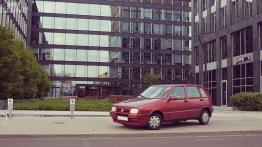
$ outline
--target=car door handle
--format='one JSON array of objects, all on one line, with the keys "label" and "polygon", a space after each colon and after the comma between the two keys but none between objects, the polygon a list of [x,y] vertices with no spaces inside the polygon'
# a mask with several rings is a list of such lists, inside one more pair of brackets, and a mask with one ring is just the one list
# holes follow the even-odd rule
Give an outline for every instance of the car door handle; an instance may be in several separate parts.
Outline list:
[{"label": "car door handle", "polygon": [[189,102],[187,101],[189,100],[184,100],[185,103]]},{"label": "car door handle", "polygon": [[200,101],[204,101],[204,99],[200,99]]}]

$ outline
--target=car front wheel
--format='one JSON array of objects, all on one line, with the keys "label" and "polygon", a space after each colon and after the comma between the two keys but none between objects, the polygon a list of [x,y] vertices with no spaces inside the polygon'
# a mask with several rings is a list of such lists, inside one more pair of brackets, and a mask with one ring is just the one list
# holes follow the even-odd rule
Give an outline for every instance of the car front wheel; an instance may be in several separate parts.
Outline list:
[{"label": "car front wheel", "polygon": [[207,125],[208,124],[210,119],[210,115],[208,111],[207,110],[203,110],[200,115],[199,119],[199,123],[202,125]]},{"label": "car front wheel", "polygon": [[152,130],[158,130],[162,125],[162,116],[156,113],[154,113],[149,117],[147,127]]}]

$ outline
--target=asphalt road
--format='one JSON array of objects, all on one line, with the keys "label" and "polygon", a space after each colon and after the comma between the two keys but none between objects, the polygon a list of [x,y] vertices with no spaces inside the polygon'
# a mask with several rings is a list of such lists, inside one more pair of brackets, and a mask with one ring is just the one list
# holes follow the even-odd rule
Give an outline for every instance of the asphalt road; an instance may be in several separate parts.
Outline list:
[{"label": "asphalt road", "polygon": [[152,136],[152,135],[136,137],[137,136],[116,136],[112,137],[108,136],[107,137],[99,136],[94,137],[82,136],[69,136],[71,135],[63,136],[36,136],[32,137],[28,136],[18,136],[0,137],[0,147],[248,147],[262,147],[262,132],[260,133],[246,133],[214,134],[196,134],[192,135],[180,134],[170,134],[158,136]]}]

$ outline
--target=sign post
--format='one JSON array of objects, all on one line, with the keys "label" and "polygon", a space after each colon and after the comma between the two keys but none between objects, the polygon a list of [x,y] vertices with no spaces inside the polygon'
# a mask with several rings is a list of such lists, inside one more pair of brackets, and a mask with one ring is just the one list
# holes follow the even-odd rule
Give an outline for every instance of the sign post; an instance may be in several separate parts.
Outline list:
[{"label": "sign post", "polygon": [[70,99],[70,109],[71,115],[71,119],[73,119],[73,117],[75,109],[75,99]]},{"label": "sign post", "polygon": [[9,98],[11,99],[8,99],[8,106],[9,118],[11,119],[12,118],[13,108],[13,99]]}]

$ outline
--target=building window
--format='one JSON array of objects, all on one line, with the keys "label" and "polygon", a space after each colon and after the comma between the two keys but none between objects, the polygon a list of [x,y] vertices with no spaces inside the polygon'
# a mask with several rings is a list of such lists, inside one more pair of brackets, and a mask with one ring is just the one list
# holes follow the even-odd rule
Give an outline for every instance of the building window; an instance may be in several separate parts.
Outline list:
[{"label": "building window", "polygon": [[242,12],[243,12],[241,7],[240,6],[240,0],[233,0],[235,1],[231,1],[231,24],[234,24],[240,21],[240,17],[242,16]]},{"label": "building window", "polygon": [[215,40],[210,42],[207,44],[207,50],[208,58],[208,62],[214,62],[216,59],[216,41]]},{"label": "building window", "polygon": [[192,50],[191,47],[191,43],[192,45],[191,40],[183,40],[183,42],[184,46],[183,46],[185,51],[191,51]]},{"label": "building window", "polygon": [[151,39],[149,38],[145,38],[144,41],[145,41],[144,44],[144,48],[147,49],[151,49]]},{"label": "building window", "polygon": [[129,68],[127,67],[123,67],[122,70],[122,79],[129,79]]},{"label": "building window", "polygon": [[138,52],[133,52],[133,63],[140,63],[140,53]]},{"label": "building window", "polygon": [[161,14],[161,9],[153,9],[153,19],[156,20],[161,20],[161,16],[162,12]]},{"label": "building window", "polygon": [[207,21],[207,17],[203,18],[202,19],[202,32],[204,33],[208,33],[208,29],[207,24],[208,26]]},{"label": "building window", "polygon": [[227,68],[223,68],[222,71],[222,80],[227,80]]},{"label": "building window", "polygon": [[128,7],[122,7],[122,17],[125,18],[129,18],[130,16],[130,8]]},{"label": "building window", "polygon": [[227,57],[227,50],[228,52],[227,47],[227,36],[224,36],[220,38],[220,43],[221,55],[222,59],[226,59]]},{"label": "building window", "polygon": [[172,11],[171,10],[167,10],[164,12],[165,20],[172,21],[173,20],[172,17]]},{"label": "building window", "polygon": [[191,55],[185,55],[183,56],[184,58],[184,65],[191,65]]},{"label": "building window", "polygon": [[136,49],[140,49],[140,38],[131,38],[131,47]]},{"label": "building window", "polygon": [[152,19],[152,9],[149,9],[145,8],[144,11],[144,19]]},{"label": "building window", "polygon": [[190,22],[190,12],[184,11],[183,12],[183,22]]},{"label": "building window", "polygon": [[135,22],[130,23],[132,24],[131,31],[133,33],[140,33],[141,31],[141,23]]},{"label": "building window", "polygon": [[261,10],[262,6],[262,1],[261,0],[257,0],[257,9],[258,13],[257,11],[258,14],[262,13],[262,8]]},{"label": "building window", "polygon": [[173,25],[169,24],[165,25],[165,34],[168,35],[172,35],[172,29]]},{"label": "building window", "polygon": [[210,26],[211,32],[212,33],[216,32],[216,12],[215,12],[211,14],[211,19],[210,24],[211,28]]},{"label": "building window", "polygon": [[174,10],[174,21],[181,22],[182,20],[182,11],[178,10]]},{"label": "building window", "polygon": [[210,0],[210,5],[213,6],[214,5],[216,0]]},{"label": "building window", "polygon": [[205,0],[201,0],[202,4],[202,11],[206,10],[207,8],[207,2],[209,1]]},{"label": "building window", "polygon": [[140,79],[140,68],[136,67],[134,67],[132,71],[132,78],[135,79]]},{"label": "building window", "polygon": [[176,40],[175,38],[174,43],[174,50],[182,50],[182,40]]},{"label": "building window", "polygon": [[141,18],[141,8],[135,7],[131,7],[131,18]]},{"label": "building window", "polygon": [[[246,19],[248,19],[252,17],[253,10],[252,8],[253,2],[253,0],[244,0],[244,14],[246,15],[244,15]],[[258,8],[261,9],[261,8],[262,7]]]},{"label": "building window", "polygon": [[129,38],[127,37],[123,37],[122,40],[122,47],[125,48],[129,48]]},{"label": "building window", "polygon": [[207,72],[208,74],[208,78],[207,87],[209,91],[209,92],[211,95],[213,99],[213,103],[216,104],[216,83],[217,85],[216,78],[216,70],[212,70]]},{"label": "building window", "polygon": [[129,22],[122,22],[122,32],[129,32]]},{"label": "building window", "polygon": [[195,47],[194,50],[194,54],[195,64],[196,66],[199,65],[199,47]]},{"label": "building window", "polygon": [[235,94],[241,92],[252,92],[253,90],[253,63],[246,63],[248,64],[237,65],[233,67],[233,94]]},{"label": "building window", "polygon": [[153,24],[153,32],[154,34],[158,34],[161,35],[162,33],[162,28],[163,30],[162,25],[163,24]]},{"label": "building window", "polygon": [[144,63],[149,64],[151,64],[151,53],[144,53],[144,58],[143,59]]},{"label": "building window", "polygon": [[199,73],[196,73],[195,76],[195,82],[196,84],[200,84],[199,75]]},{"label": "building window", "polygon": [[160,50],[161,48],[161,40],[159,39],[153,39],[153,49],[156,50]]},{"label": "building window", "polygon": [[232,38],[233,44],[232,42],[233,48],[233,54],[234,56],[238,56],[244,54],[253,52],[253,35],[252,26],[247,28],[246,28],[233,33],[232,34]]},{"label": "building window", "polygon": [[174,35],[178,36],[182,36],[182,26],[175,25],[174,30]]},{"label": "building window", "polygon": [[220,16],[219,21],[220,19],[219,23],[220,21],[220,29],[222,29],[226,28],[226,6],[221,8],[220,9]]},{"label": "building window", "polygon": [[151,34],[151,24],[149,23],[145,23],[145,28],[144,26],[145,32],[145,34]]}]

